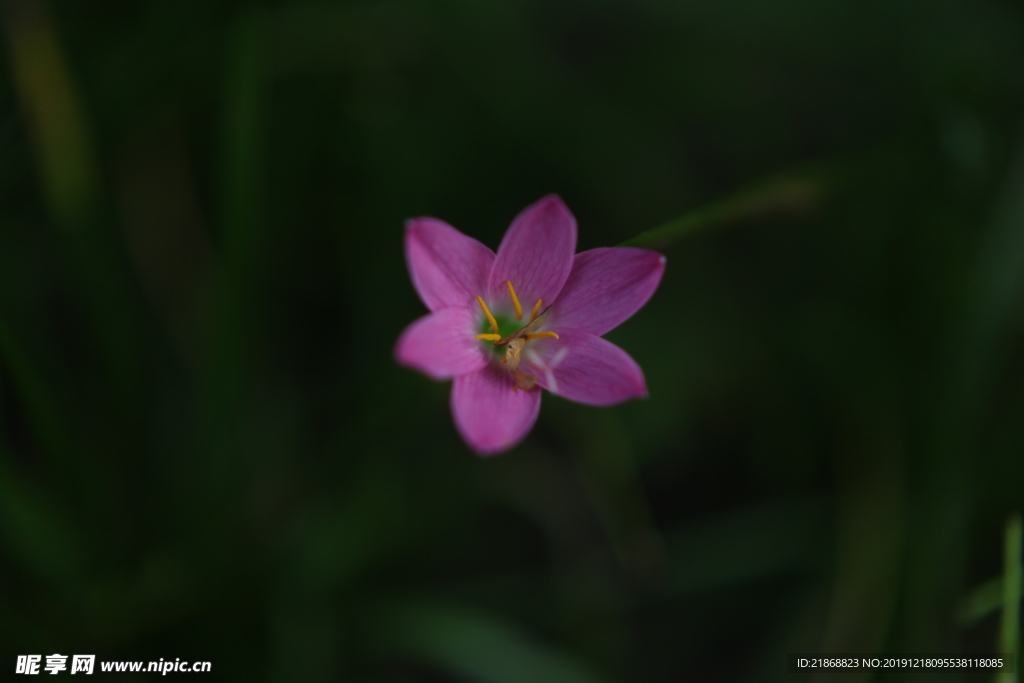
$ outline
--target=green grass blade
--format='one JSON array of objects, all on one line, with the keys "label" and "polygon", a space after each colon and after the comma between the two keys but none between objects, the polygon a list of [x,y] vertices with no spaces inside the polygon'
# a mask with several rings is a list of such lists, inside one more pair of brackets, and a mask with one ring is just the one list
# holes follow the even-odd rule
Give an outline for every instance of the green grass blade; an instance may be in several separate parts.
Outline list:
[{"label": "green grass blade", "polygon": [[756,183],[712,204],[687,213],[623,242],[618,246],[653,247],[664,247],[680,239],[710,228],[731,224],[758,217],[779,214],[806,214],[818,204],[833,186],[832,174],[825,170],[816,168],[806,171],[783,175]]},{"label": "green grass blade", "polygon": [[[1019,669],[1020,641],[1020,604],[1022,588],[1022,574],[1024,570],[1022,563],[1022,523],[1020,514],[1015,512],[1008,518],[1004,540],[1005,555],[1004,560],[1003,607],[998,652],[1003,653],[1014,653]],[[1019,676],[1016,671],[997,674],[996,683],[1017,683]]]}]

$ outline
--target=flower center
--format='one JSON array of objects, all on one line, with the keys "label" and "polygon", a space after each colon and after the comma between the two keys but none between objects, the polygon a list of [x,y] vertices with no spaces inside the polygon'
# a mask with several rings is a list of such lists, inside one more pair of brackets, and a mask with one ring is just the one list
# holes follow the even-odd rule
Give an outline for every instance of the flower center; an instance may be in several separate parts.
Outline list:
[{"label": "flower center", "polygon": [[[494,328],[486,317],[482,320],[478,330],[479,334],[474,338],[489,342],[497,341],[504,337],[506,333],[510,333],[520,328],[522,323],[516,324],[517,322],[513,316],[505,316],[498,312],[492,312],[493,316],[498,328],[498,333],[493,333]],[[487,343],[486,345],[500,361],[505,353],[505,347],[501,346],[496,346],[491,343]]]},{"label": "flower center", "polygon": [[[492,331],[490,334],[486,332],[476,335],[475,339],[491,341],[496,350],[504,347],[504,357],[500,364],[506,365],[515,378],[516,386],[521,389],[530,389],[536,382],[536,378],[518,371],[522,350],[529,341],[545,337],[559,338],[556,333],[548,331],[538,331],[546,320],[548,309],[540,310],[544,300],[538,299],[533,307],[529,323],[521,327],[511,334],[503,337],[498,321],[488,308],[482,297],[476,296],[477,301],[481,308]],[[523,310],[511,281],[505,281],[516,315],[516,320],[522,322]]]}]

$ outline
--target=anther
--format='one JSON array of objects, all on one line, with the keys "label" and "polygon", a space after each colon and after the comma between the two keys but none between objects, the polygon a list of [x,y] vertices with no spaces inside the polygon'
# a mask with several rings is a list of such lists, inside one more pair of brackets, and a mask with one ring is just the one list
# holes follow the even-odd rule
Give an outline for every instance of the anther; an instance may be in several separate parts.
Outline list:
[{"label": "anther", "polygon": [[557,333],[549,331],[543,331],[545,332],[530,333],[526,335],[526,339],[531,340],[546,337],[552,337],[557,339],[560,337]]},{"label": "anther", "polygon": [[[499,333],[499,327],[494,317],[481,297],[477,296],[476,298],[494,333],[497,334]],[[501,338],[499,334],[497,338]]]},{"label": "anther", "polygon": [[542,299],[538,299],[536,303],[533,308],[530,321],[533,322],[538,316],[542,303]]},{"label": "anther", "polygon": [[510,280],[506,280],[506,284],[512,301],[516,312],[517,321],[522,319],[523,310]]},{"label": "anther", "polygon": [[494,341],[500,340],[501,338],[500,334],[483,333],[475,336],[475,339],[479,340]]}]

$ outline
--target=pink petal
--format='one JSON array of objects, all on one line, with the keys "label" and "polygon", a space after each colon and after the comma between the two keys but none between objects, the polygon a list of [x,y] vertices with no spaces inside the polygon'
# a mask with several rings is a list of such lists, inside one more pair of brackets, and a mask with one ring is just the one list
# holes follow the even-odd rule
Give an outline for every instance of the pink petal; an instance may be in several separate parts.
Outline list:
[{"label": "pink petal", "polygon": [[395,358],[398,363],[417,369],[435,379],[446,379],[478,370],[486,365],[489,359],[487,351],[479,341],[474,339],[476,333],[478,312],[466,307],[451,307],[438,310],[415,321],[404,330],[395,346]]},{"label": "pink petal", "polygon": [[406,259],[414,286],[424,303],[432,311],[451,306],[470,306],[475,296],[486,294],[487,279],[494,261],[494,253],[487,247],[444,222],[433,218],[425,217],[410,220],[406,223],[405,244]]},{"label": "pink petal", "polygon": [[529,342],[524,353],[527,359],[526,371],[536,375],[539,385],[555,394],[577,402],[594,405],[610,405],[633,398],[646,397],[647,391],[643,373],[637,363],[621,348],[597,336],[583,330],[558,328],[559,339],[545,338]]},{"label": "pink petal", "polygon": [[451,398],[451,406],[456,426],[467,444],[480,455],[492,455],[512,448],[526,436],[535,422],[539,413],[541,392],[538,387],[527,391],[517,389],[509,372],[492,364],[472,373],[455,377]]},{"label": "pink petal", "polygon": [[580,253],[575,256],[572,272],[555,302],[548,327],[563,326],[587,331],[600,336],[615,328],[630,317],[648,301],[659,284],[665,268],[665,257],[655,252],[639,248],[621,247],[617,248],[600,248]]},{"label": "pink petal", "polygon": [[511,281],[522,305],[528,312],[539,298],[550,304],[562,288],[571,271],[576,244],[576,221],[560,198],[554,195],[549,195],[525,209],[515,218],[499,246],[489,280],[491,297],[508,297],[505,281]]}]

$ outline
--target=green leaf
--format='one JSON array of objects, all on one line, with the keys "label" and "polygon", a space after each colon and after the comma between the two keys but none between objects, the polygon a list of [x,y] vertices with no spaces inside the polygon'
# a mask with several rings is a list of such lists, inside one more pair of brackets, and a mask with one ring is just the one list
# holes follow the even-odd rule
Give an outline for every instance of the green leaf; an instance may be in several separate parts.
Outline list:
[{"label": "green leaf", "polygon": [[512,625],[495,617],[450,604],[431,601],[418,601],[400,606],[392,612],[387,620],[387,634],[400,649],[465,680],[483,683],[596,683],[607,680],[575,658],[538,642]]}]

